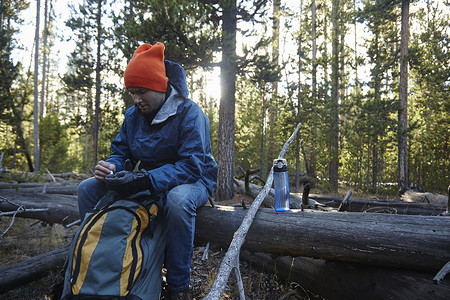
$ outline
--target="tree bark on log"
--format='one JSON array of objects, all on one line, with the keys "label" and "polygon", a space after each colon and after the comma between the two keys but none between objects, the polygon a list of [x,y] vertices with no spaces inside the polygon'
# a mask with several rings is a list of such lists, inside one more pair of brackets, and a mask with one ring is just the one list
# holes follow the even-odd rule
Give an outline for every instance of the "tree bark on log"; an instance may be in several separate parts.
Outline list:
[{"label": "tree bark on log", "polygon": [[[78,205],[76,196],[48,194],[18,193],[2,190],[0,201],[0,211],[5,212],[16,211],[20,205],[26,210],[16,216],[18,217],[29,218],[40,220],[51,224],[56,223],[65,225],[73,222],[79,219]],[[47,211],[41,212],[27,212],[26,209],[47,209]]]},{"label": "tree bark on log", "polygon": [[446,300],[450,294],[450,278],[446,278],[438,286],[432,281],[434,273],[430,273],[392,268],[385,268],[351,263],[347,263],[302,257],[278,257],[273,259],[271,255],[260,253],[252,253],[248,251],[241,251],[241,259],[248,262],[253,267],[266,272],[276,272],[279,278],[300,284],[304,288],[329,300],[338,300],[342,299],[353,300],[365,299],[369,300],[408,299],[425,299]]},{"label": "tree bark on log", "polygon": [[[250,232],[244,247],[251,246],[253,251],[272,253],[282,255],[306,256],[336,260],[341,260],[361,262],[366,260],[370,263],[379,264],[389,257],[398,257],[402,265],[428,264],[428,257],[434,256],[434,252],[447,252],[441,266],[435,264],[433,270],[442,268],[450,258],[450,244],[449,227],[450,217],[440,217],[408,216],[385,214],[338,213],[323,212],[294,211],[283,214],[276,214],[272,209],[260,209],[256,215],[255,224],[250,227]],[[48,212],[21,213],[16,216],[36,219],[51,223],[67,224],[79,219],[76,196],[19,193],[1,194],[15,204],[22,205],[26,208],[48,208]],[[208,241],[227,245],[243,218],[246,211],[239,208],[221,207],[216,208],[206,207],[199,210],[196,220],[196,237],[198,241]],[[0,211],[15,211],[18,207],[0,199]],[[448,239],[437,243],[431,241],[436,237],[443,236]],[[281,242],[270,240],[278,237]],[[432,257],[429,262],[436,260]],[[219,228],[216,224],[223,224]],[[351,246],[356,246],[352,251]],[[416,244],[414,239],[419,240]]]},{"label": "tree bark on log", "polygon": [[74,182],[76,183],[63,185],[59,184],[4,184],[0,185],[0,193],[9,193],[13,192],[30,193],[59,194],[68,195],[77,195],[77,187],[79,182]]},{"label": "tree bark on log", "polygon": [[0,294],[12,289],[19,287],[48,275],[53,270],[57,269],[58,266],[63,266],[70,245],[67,245],[54,250],[37,256],[5,268],[0,270]]},{"label": "tree bark on log", "polygon": [[[294,210],[282,214],[270,209],[260,209],[249,230],[243,248],[248,250],[280,255],[302,256],[340,261],[351,262],[432,272],[438,272],[450,259],[450,218],[435,216],[431,217],[383,214],[316,212]],[[205,207],[199,210],[196,220],[196,241],[216,243],[224,246],[228,245],[247,212],[240,208],[217,206],[215,208]]]},{"label": "tree bark on log", "polygon": [[[246,237],[243,249],[280,255],[306,256],[346,262],[356,262],[387,267],[399,267],[403,269],[416,269],[422,271],[438,272],[450,259],[450,217],[440,217],[408,216],[383,214],[339,213],[303,211],[298,210],[277,215],[272,209],[259,209]],[[217,206],[216,208],[206,207],[201,208],[196,219],[196,242],[210,242],[223,245],[228,245],[236,229],[241,223],[246,211],[240,208],[225,207]],[[51,223],[58,223],[64,215],[67,222],[78,219],[78,210],[76,206],[76,200],[74,196],[26,194],[21,196],[28,198],[32,205],[26,207],[33,208],[51,207],[42,219]],[[50,198],[64,207],[65,214],[61,214],[57,218],[53,216],[51,205],[45,204]],[[36,201],[44,201],[41,206],[36,206]],[[5,273],[1,270],[0,276],[4,281]],[[9,201],[20,202],[16,199],[9,197]],[[21,204],[26,204],[22,197]],[[35,212],[31,217],[36,218]],[[0,210],[4,210],[0,204]]]},{"label": "tree bark on log", "polygon": [[39,186],[41,187],[36,187],[9,189],[2,189],[1,192],[9,193],[14,192],[28,193],[37,194],[49,194],[70,195],[76,195],[77,193],[77,187],[75,186],[49,186],[45,187],[43,186]]}]

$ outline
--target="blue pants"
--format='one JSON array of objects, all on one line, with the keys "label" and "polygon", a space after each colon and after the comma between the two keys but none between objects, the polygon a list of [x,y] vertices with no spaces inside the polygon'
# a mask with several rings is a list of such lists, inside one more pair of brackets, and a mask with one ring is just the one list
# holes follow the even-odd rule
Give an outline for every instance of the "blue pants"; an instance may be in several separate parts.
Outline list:
[{"label": "blue pants", "polygon": [[[165,219],[164,223],[166,234],[166,267],[167,271],[166,278],[170,291],[180,291],[189,287],[190,279],[190,270],[194,238],[196,210],[207,203],[209,196],[207,189],[199,182],[191,184],[183,184],[176,187],[169,191],[167,195],[163,210]],[[99,199],[103,197],[107,191],[105,183],[94,178],[90,178],[80,183],[78,187],[78,202],[81,220],[83,219],[86,213],[95,206]]]}]

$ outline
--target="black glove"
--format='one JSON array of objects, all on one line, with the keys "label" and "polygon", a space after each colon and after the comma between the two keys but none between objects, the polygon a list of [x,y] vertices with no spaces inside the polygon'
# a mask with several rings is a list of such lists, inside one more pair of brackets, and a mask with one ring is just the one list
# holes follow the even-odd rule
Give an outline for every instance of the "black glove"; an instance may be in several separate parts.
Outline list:
[{"label": "black glove", "polygon": [[146,171],[142,170],[139,172],[135,172],[123,170],[118,172],[114,174],[110,174],[106,176],[105,181],[108,189],[116,191],[119,194],[124,197],[146,190],[150,189],[150,180]]}]

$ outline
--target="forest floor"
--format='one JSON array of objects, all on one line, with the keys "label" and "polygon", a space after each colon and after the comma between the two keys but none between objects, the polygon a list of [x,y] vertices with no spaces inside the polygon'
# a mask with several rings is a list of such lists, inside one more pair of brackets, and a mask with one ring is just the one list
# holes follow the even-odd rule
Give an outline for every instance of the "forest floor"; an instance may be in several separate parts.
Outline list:
[{"label": "forest floor", "polygon": [[[0,240],[0,269],[18,262],[49,251],[70,243],[77,227],[67,228],[57,224],[51,226],[29,219],[15,218],[14,223],[11,228]],[[258,300],[269,299],[324,299],[300,288],[298,288],[298,284],[278,280],[275,274],[261,272],[242,260],[240,267],[246,298]],[[227,250],[213,245],[208,249],[208,259],[202,260],[205,249],[204,245],[195,247],[192,263],[191,288],[193,299],[202,299],[208,292],[214,281],[214,277]],[[18,299],[22,300],[35,299],[55,299],[55,291],[62,281],[61,267],[58,272],[53,273],[46,277],[0,295],[0,300]],[[234,272],[231,273],[225,292],[221,299],[239,299],[239,295]],[[244,202],[249,206],[253,200],[251,197],[239,194],[236,194],[235,198],[220,205],[231,205]],[[0,228],[2,233],[10,225],[12,218],[3,216],[0,220]]]}]

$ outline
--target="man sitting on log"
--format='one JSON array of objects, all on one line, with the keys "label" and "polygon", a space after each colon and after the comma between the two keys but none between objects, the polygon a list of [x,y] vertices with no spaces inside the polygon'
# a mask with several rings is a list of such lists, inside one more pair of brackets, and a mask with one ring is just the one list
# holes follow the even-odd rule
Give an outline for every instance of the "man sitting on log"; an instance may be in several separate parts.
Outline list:
[{"label": "man sitting on log", "polygon": [[[111,143],[112,154],[104,161],[99,161],[95,168],[95,177],[83,181],[78,188],[78,200],[81,219],[109,189],[114,190],[124,197],[147,189],[153,195],[166,193],[164,208],[166,239],[166,256],[167,280],[170,299],[189,299],[190,268],[193,246],[196,210],[207,203],[215,188],[217,177],[217,165],[211,153],[209,126],[208,119],[199,106],[188,98],[188,92],[184,70],[179,64],[164,60],[164,45],[158,42],[154,45],[144,44],[137,48],[124,73],[125,87],[131,95],[135,105],[127,110],[118,135]],[[124,164],[127,159],[140,162],[141,172],[124,171]]]}]

